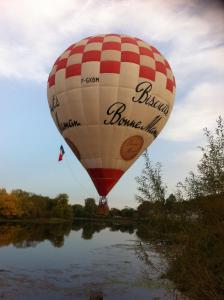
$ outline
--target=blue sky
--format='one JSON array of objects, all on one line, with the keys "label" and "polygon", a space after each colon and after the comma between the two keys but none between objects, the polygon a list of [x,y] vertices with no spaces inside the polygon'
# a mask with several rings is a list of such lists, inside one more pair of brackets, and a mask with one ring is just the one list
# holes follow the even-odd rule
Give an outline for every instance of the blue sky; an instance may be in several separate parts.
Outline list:
[{"label": "blue sky", "polygon": [[[1,107],[0,130],[1,137],[0,158],[0,185],[9,191],[15,188],[19,188],[36,193],[53,196],[65,191],[70,197],[70,203],[82,203],[86,197],[98,198],[97,193],[85,170],[75,158],[55,127],[49,111],[46,93],[46,86],[48,74],[56,58],[71,44],[87,36],[103,33],[118,33],[136,36],[157,47],[165,56],[171,64],[177,83],[177,91],[174,109],[165,128],[149,149],[151,160],[161,162],[163,166],[163,173],[169,192],[173,192],[178,181],[184,179],[190,170],[194,170],[200,157],[200,150],[196,147],[204,143],[202,129],[206,126],[211,129],[215,127],[215,121],[220,114],[224,115],[224,8],[220,2],[211,1],[191,1],[177,0],[169,1],[151,0],[94,1],[62,0],[15,0],[13,1],[0,1],[1,18],[0,23],[0,73]],[[134,177],[139,176],[144,163],[141,157],[126,173],[109,194],[110,207],[138,206],[135,200],[136,185]],[[63,144],[66,152],[65,158],[61,164],[57,162],[60,144]]]}]

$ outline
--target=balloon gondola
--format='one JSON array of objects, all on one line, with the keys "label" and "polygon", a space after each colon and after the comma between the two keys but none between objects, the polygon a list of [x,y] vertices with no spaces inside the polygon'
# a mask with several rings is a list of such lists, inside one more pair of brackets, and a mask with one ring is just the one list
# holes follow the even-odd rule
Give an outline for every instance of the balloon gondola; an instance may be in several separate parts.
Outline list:
[{"label": "balloon gondola", "polygon": [[111,190],[125,172],[142,153],[156,138],[166,123],[171,112],[175,95],[175,80],[169,63],[156,48],[138,38],[116,34],[102,34],[85,38],[67,48],[58,58],[54,64],[48,79],[48,99],[52,117],[59,131],[77,158],[87,171],[101,197],[106,197]]},{"label": "balloon gondola", "polygon": [[101,196],[99,200],[98,206],[96,212],[97,215],[105,216],[109,215],[110,210],[109,209],[107,198],[105,196]]}]

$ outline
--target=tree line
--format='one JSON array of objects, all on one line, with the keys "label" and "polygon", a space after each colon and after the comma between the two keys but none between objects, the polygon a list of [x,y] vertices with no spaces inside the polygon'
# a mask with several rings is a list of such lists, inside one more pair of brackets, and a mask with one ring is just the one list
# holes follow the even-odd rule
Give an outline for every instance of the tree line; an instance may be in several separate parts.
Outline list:
[{"label": "tree line", "polygon": [[23,218],[27,219],[34,218],[72,218],[73,212],[71,205],[69,205],[68,200],[68,194],[60,194],[54,198],[50,198],[46,196],[38,195],[24,191],[20,189],[12,190],[9,194],[3,187],[0,191],[0,217],[10,219],[19,219]]},{"label": "tree line", "polygon": [[[73,205],[69,204],[69,198],[67,194],[58,194],[55,198],[51,198],[46,196],[38,195],[18,189],[12,190],[11,192],[7,192],[5,188],[0,188],[0,218],[5,219],[35,219],[42,218],[46,219],[55,218],[70,220],[73,220],[73,218],[90,218],[97,217],[97,205],[95,199],[91,198],[84,199],[84,205],[78,204]],[[108,217],[113,217],[120,216],[118,217],[132,218],[136,211],[132,208],[127,208],[127,207],[121,210],[114,208],[111,209]]]},{"label": "tree line", "polygon": [[[74,218],[90,218],[99,217],[97,210],[97,205],[95,199],[91,198],[88,198],[84,200],[84,206],[79,204],[72,205],[73,209]],[[131,218],[131,219],[136,216],[136,210],[132,208],[128,207],[126,207],[122,209],[114,208],[109,209],[109,214],[106,216],[102,216],[100,217],[107,218]]]}]

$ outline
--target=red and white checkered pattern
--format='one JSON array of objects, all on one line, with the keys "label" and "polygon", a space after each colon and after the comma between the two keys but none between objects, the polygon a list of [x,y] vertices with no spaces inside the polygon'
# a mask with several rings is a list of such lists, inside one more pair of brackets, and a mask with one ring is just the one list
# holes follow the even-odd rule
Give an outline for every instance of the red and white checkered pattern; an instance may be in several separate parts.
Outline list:
[{"label": "red and white checkered pattern", "polygon": [[[172,109],[175,96],[175,80],[169,64],[156,48],[139,39],[123,35],[107,34],[86,38],[66,49],[62,55],[55,62],[49,76],[48,83],[48,98],[52,116],[56,125],[74,153],[89,173],[100,195],[105,196],[129,167],[154,140],[165,125]],[[112,117],[116,119],[120,118],[121,123],[108,123]],[[145,130],[150,123],[156,135]],[[79,123],[79,126],[69,126],[69,121],[73,124]],[[164,114],[163,108],[168,112]],[[108,111],[112,104],[112,110]],[[142,124],[134,126],[130,124]],[[135,141],[141,141],[140,145]],[[144,95],[140,96],[142,90]],[[137,90],[140,83],[141,87]]]},{"label": "red and white checkered pattern", "polygon": [[64,75],[64,80],[73,77],[82,78],[82,76],[86,74],[86,69],[92,68],[90,64],[94,62],[95,76],[102,74],[120,74],[123,72],[131,71],[131,65],[136,65],[135,71],[138,70],[138,76],[140,79],[154,81],[159,73],[163,74],[166,78],[164,88],[170,92],[175,94],[175,79],[169,64],[167,61],[156,48],[139,39],[123,35],[113,34],[105,34],[86,38],[77,43],[70,46],[56,61],[49,76],[48,83],[49,88],[54,86],[57,74],[61,69],[65,70]]}]

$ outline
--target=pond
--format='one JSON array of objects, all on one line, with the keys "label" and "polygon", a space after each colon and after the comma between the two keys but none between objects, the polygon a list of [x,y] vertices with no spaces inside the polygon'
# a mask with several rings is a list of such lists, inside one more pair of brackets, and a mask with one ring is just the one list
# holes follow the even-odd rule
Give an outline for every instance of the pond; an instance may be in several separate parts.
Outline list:
[{"label": "pond", "polygon": [[0,223],[0,299],[14,300],[35,299],[45,300],[70,299],[84,300],[90,298],[91,293],[101,291],[106,300],[130,300],[139,299],[144,300],[157,299],[176,299],[176,295],[172,290],[170,283],[160,278],[162,273],[166,270],[166,261],[145,238],[143,233],[132,225],[121,225],[117,224],[109,225],[102,223],[78,221],[72,224],[67,223],[55,224]]}]

